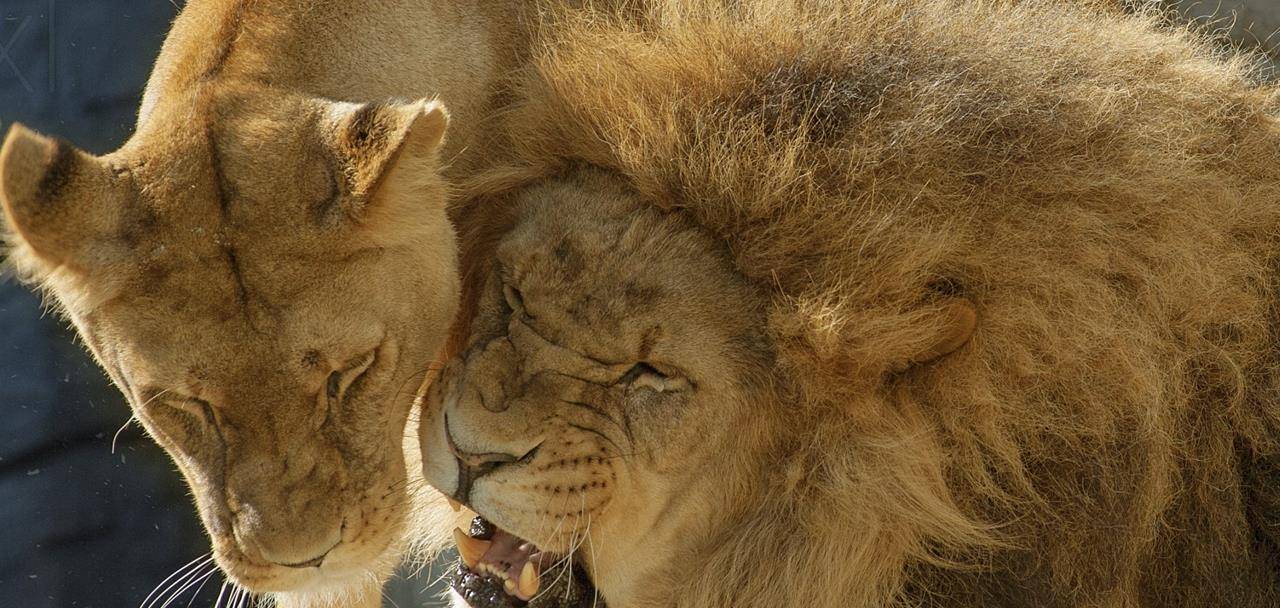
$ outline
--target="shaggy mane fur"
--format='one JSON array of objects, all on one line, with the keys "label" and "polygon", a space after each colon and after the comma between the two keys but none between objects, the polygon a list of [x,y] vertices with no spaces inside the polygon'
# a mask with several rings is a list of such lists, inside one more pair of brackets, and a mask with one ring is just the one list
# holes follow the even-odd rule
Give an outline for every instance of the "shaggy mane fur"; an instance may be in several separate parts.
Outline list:
[{"label": "shaggy mane fur", "polygon": [[[680,606],[1084,606],[1275,606],[1280,536],[1275,252],[1280,231],[1280,131],[1276,91],[1256,84],[1248,57],[1224,56],[1193,33],[1168,29],[1154,16],[1130,16],[1082,3],[846,0],[812,2],[656,3],[614,11],[547,8],[548,33],[505,121],[513,155],[469,187],[473,207],[462,212],[469,276],[477,277],[505,192],[584,164],[610,169],[652,204],[686,213],[730,245],[741,273],[771,289],[770,332],[779,356],[775,375],[795,426],[777,431],[788,479],[770,496],[744,496],[720,547],[678,591]],[[936,363],[900,371],[904,358],[936,332],[939,295],[967,297],[979,309],[979,329],[966,348]]]}]

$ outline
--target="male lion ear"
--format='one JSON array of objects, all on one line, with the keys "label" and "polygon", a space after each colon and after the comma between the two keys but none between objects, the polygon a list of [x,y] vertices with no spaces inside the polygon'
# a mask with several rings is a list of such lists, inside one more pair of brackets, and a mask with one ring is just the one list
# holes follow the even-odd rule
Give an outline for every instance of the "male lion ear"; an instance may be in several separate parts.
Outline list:
[{"label": "male lion ear", "polygon": [[330,143],[343,172],[344,190],[350,204],[348,211],[354,218],[359,219],[381,187],[397,178],[397,173],[411,174],[432,172],[449,122],[449,115],[443,104],[432,99],[403,104],[368,104],[357,106],[336,103],[339,112]]},{"label": "male lion ear", "polygon": [[962,298],[952,298],[943,303],[938,314],[938,322],[941,329],[925,347],[911,357],[909,364],[926,363],[943,357],[957,350],[969,341],[977,326],[977,313],[972,303]]},{"label": "male lion ear", "polygon": [[950,355],[965,345],[973,335],[974,330],[978,328],[978,311],[974,310],[973,303],[961,298],[956,298],[942,305],[942,310],[940,315],[942,323],[942,332],[937,334],[937,340],[922,352],[915,356],[915,361],[920,364]]},{"label": "male lion ear", "polygon": [[47,269],[66,267],[83,270],[92,263],[94,255],[108,253],[94,246],[115,235],[121,211],[117,181],[105,163],[63,141],[43,136],[15,123],[10,129],[0,150],[0,198],[8,228],[6,238],[21,262],[34,263]]}]

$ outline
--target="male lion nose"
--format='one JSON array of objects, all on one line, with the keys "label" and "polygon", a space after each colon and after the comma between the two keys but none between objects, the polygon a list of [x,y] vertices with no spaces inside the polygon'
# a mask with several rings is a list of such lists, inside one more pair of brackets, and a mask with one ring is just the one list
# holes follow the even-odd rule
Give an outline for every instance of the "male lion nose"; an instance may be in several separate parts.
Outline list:
[{"label": "male lion nose", "polygon": [[504,453],[471,453],[463,451],[456,445],[449,424],[448,413],[444,414],[445,435],[448,448],[457,461],[458,465],[458,481],[454,499],[464,504],[468,503],[472,487],[475,481],[504,465],[519,462],[528,462],[534,457],[541,446],[541,442],[521,456],[517,456]]}]

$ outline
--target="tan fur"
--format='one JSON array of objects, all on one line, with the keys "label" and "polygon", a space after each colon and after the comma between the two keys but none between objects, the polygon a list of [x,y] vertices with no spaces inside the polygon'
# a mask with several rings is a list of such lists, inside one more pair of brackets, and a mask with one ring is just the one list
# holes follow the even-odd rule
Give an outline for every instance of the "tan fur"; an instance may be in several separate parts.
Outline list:
[{"label": "tan fur", "polygon": [[[220,564],[238,582],[256,591],[290,591],[279,599],[285,605],[379,605],[378,585],[400,558],[409,510],[401,440],[409,406],[447,332],[457,301],[456,259],[441,173],[463,174],[484,146],[483,118],[503,96],[498,75],[518,57],[520,3],[398,0],[344,1],[192,0],[174,25],[147,88],[136,133],[121,149],[99,159],[15,125],[0,153],[0,181],[11,264],[51,295],[128,398],[138,418],[175,459],[191,486]],[[361,365],[376,347],[377,357],[358,387],[336,401],[327,396],[327,376]],[[340,540],[320,569],[281,567],[315,557]],[[453,127],[442,145],[448,115],[439,103],[410,100],[437,97],[449,105]]]},{"label": "tan fur", "polygon": [[[506,126],[514,152],[507,163],[468,185],[475,205],[464,233],[465,309],[477,312],[461,351],[427,397],[422,433],[427,479],[446,491],[462,491],[446,437],[464,454],[498,453],[526,459],[491,471],[469,487],[470,504],[501,526],[553,550],[574,549],[612,608],[648,606],[1275,606],[1280,578],[1276,300],[1280,196],[1278,92],[1256,85],[1247,59],[1223,56],[1191,34],[1078,3],[851,1],[737,3],[723,12],[674,1],[619,17],[568,11],[536,59]],[[961,348],[931,363],[917,361],[957,331],[956,301],[973,304],[977,330]],[[626,372],[645,361],[660,374]]]}]

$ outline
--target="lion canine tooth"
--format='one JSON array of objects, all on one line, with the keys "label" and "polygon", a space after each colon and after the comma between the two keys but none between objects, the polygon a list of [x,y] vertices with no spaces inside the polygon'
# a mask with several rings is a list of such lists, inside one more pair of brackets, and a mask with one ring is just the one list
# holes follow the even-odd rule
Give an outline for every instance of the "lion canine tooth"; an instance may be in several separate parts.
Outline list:
[{"label": "lion canine tooth", "polygon": [[517,595],[517,588],[515,583],[510,579],[504,576],[503,579],[503,586],[505,591],[510,595]]},{"label": "lion canine tooth", "polygon": [[459,528],[455,528],[453,532],[454,539],[460,556],[467,567],[474,570],[482,557],[489,548],[492,542],[473,538]]},{"label": "lion canine tooth", "polygon": [[539,588],[539,578],[537,573],[537,569],[532,562],[526,562],[521,572],[519,582],[517,595],[523,600],[528,601],[536,594]]}]

